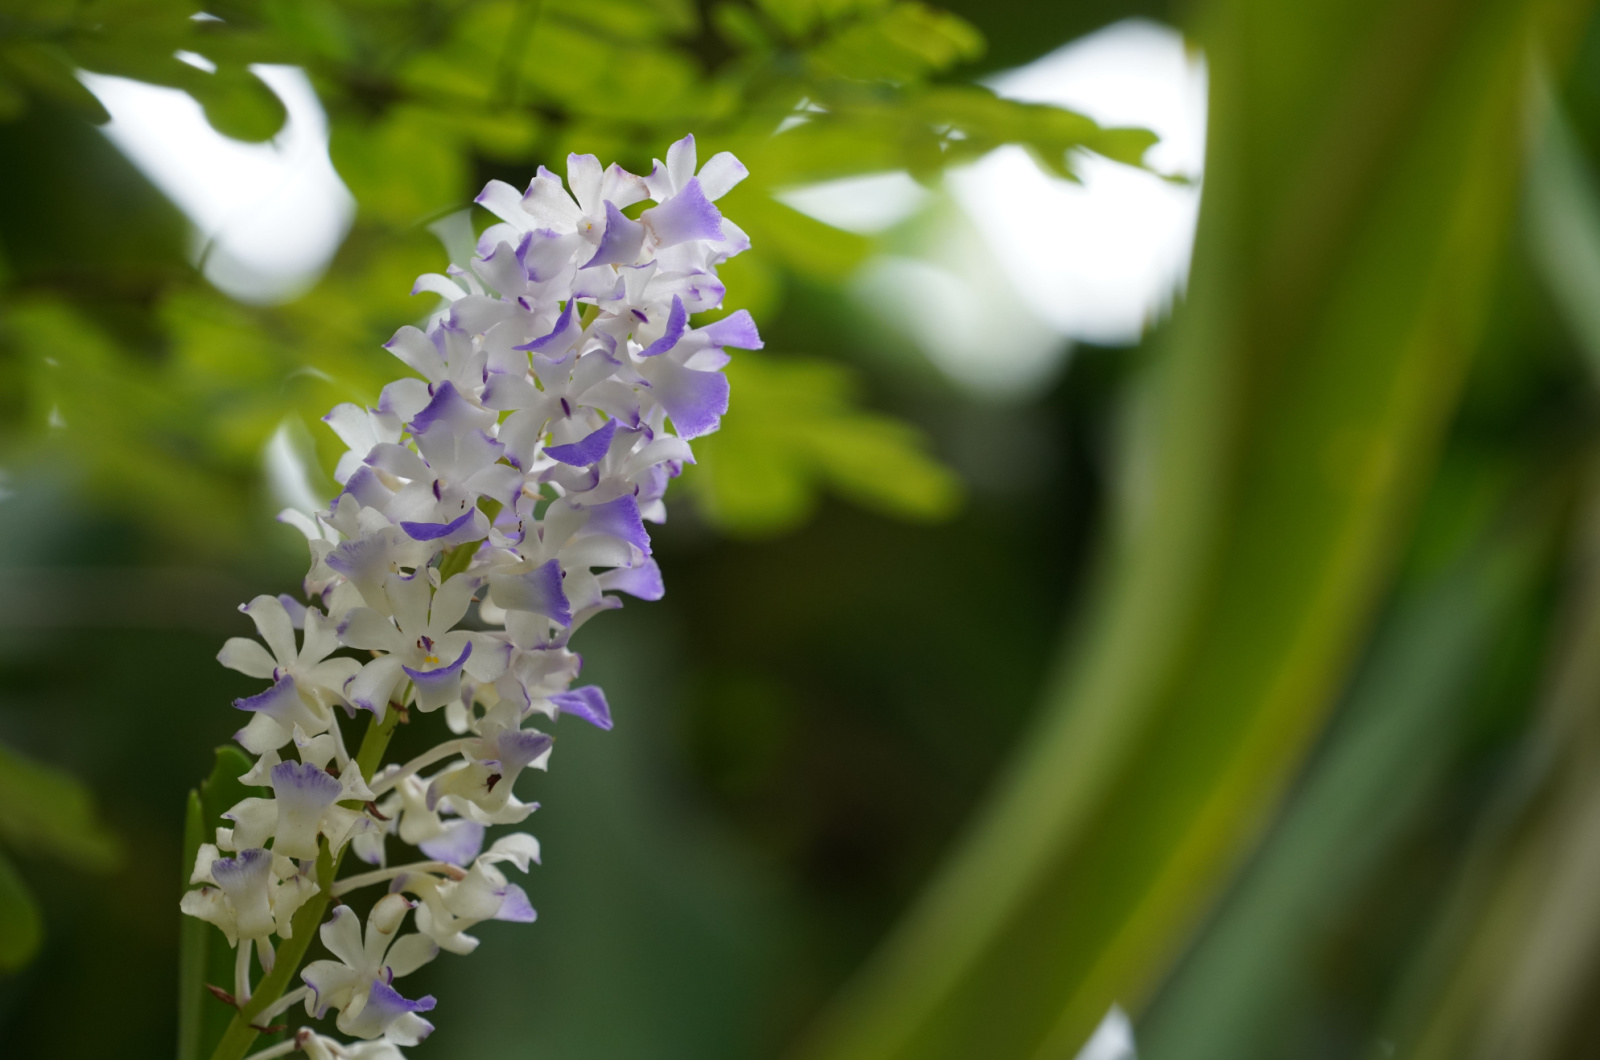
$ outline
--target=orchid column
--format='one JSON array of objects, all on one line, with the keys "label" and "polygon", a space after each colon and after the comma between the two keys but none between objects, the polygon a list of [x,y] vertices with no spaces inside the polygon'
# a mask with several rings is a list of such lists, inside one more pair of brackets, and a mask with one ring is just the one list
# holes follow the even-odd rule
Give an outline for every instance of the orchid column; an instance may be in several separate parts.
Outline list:
[{"label": "orchid column", "polygon": [[[532,921],[535,911],[506,868],[525,872],[540,855],[535,837],[515,830],[537,806],[516,796],[519,773],[545,768],[553,741],[539,726],[567,714],[609,730],[611,712],[599,687],[573,687],[582,663],[568,640],[594,614],[623,605],[618,593],[654,601],[665,591],[644,523],[664,521],[666,486],[693,459],[689,440],[715,430],[728,402],[725,348],[759,349],[757,329],[743,310],[696,329],[691,315],[721,306],[717,265],[748,247],[748,238],[713,203],[746,175],[736,158],[722,152],[697,171],[694,137],[685,137],[643,178],[585,155],[568,156],[567,185],[542,167],[525,193],[493,181],[476,200],[502,220],[484,231],[470,266],[421,277],[414,290],[442,294],[448,304],[425,329],[403,326],[386,347],[416,374],[385,386],[375,409],[341,404],[324,419],[349,448],[335,471],[343,490],[324,514],[283,513],[308,536],[312,557],[303,597],[260,595],[244,607],[265,643],[234,637],[219,654],[223,664],[272,684],[234,706],[250,715],[235,738],[256,761],[242,780],[272,793],[235,804],[199,855],[182,911],[217,925],[238,950],[233,984],[214,990],[240,1010],[213,1057],[241,1058],[257,1033],[297,1006],[358,1042],[344,1045],[311,1026],[255,1056],[393,1057],[431,1032],[432,997],[410,998],[397,980],[445,951],[471,953],[474,927],[487,920]],[[443,740],[410,762],[381,764],[394,725],[436,714]],[[360,749],[352,754],[342,724],[364,712],[371,717]],[[315,930],[333,957],[299,967]],[[347,849],[367,866],[340,874]]]}]

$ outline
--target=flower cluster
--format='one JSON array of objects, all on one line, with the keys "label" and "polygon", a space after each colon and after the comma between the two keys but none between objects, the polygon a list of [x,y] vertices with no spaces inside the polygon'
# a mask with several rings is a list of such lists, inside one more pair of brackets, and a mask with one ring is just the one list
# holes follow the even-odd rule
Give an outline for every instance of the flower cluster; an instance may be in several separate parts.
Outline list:
[{"label": "flower cluster", "polygon": [[[369,1044],[344,1046],[309,1029],[262,1055],[392,1056],[429,1034],[433,998],[408,999],[394,982],[446,950],[464,955],[478,944],[469,931],[486,920],[532,921],[535,911],[504,868],[525,872],[540,854],[534,837],[513,831],[486,844],[488,829],[522,823],[536,807],[514,793],[520,772],[546,767],[553,738],[535,725],[570,714],[607,730],[613,722],[599,687],[572,687],[582,664],[568,640],[593,614],[622,605],[617,592],[652,601],[664,593],[645,523],[665,520],[665,488],[692,458],[689,440],[715,430],[728,402],[724,349],[762,345],[745,311],[693,328],[691,315],[721,305],[717,265],[748,247],[748,239],[713,203],[746,174],[732,154],[718,154],[697,170],[693,137],[684,138],[643,178],[585,155],[569,156],[566,186],[542,166],[525,193],[493,181],[476,200],[502,220],[483,232],[471,263],[420,278],[416,288],[447,300],[425,329],[403,326],[386,347],[417,374],[385,386],[376,408],[340,405],[324,419],[348,447],[334,474],[343,489],[325,513],[283,515],[306,533],[313,558],[301,601],[264,595],[243,606],[262,640],[229,639],[219,661],[271,686],[234,704],[250,718],[235,738],[256,760],[242,780],[272,793],[238,802],[200,852],[182,910],[217,925],[238,949],[233,999],[242,1005],[251,997],[251,953],[268,973],[300,907],[380,885],[388,889],[364,919],[339,903],[319,931],[331,958],[306,965],[299,986],[258,1013],[269,1019],[301,1001],[312,1018],[334,1013],[338,1031]],[[364,773],[341,731],[340,715],[371,714],[369,736],[418,713],[441,712],[450,737],[417,758]],[[318,856],[336,860],[347,848],[372,868],[320,886]],[[391,839],[420,850],[421,859],[391,865]]]}]

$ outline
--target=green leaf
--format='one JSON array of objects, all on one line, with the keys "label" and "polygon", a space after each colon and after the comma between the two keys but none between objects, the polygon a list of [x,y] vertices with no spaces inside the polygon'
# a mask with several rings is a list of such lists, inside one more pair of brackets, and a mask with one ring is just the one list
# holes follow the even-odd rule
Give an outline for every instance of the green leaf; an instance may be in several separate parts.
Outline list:
[{"label": "green leaf", "polygon": [[35,899],[9,859],[0,850],[0,973],[14,972],[27,965],[36,954],[43,940],[43,924]]},{"label": "green leaf", "polygon": [[817,69],[821,74],[870,80],[915,81],[981,55],[984,41],[976,29],[956,15],[913,2],[895,3],[869,20],[858,22],[829,37],[810,54]]},{"label": "green leaf", "polygon": [[208,121],[220,133],[238,140],[257,142],[270,139],[282,129],[287,113],[282,101],[250,70],[232,66],[221,66],[212,74],[192,68],[193,73],[182,75],[181,84],[203,107]]},{"label": "green leaf", "polygon": [[963,494],[955,475],[929,456],[921,434],[901,422],[858,407],[854,376],[838,365],[814,359],[741,353],[727,369],[732,389],[730,409],[719,432],[696,441],[697,463],[686,478],[707,517],[725,532],[748,536],[768,535],[790,529],[806,518],[824,488],[868,508],[915,521],[934,521],[953,515]]},{"label": "green leaf", "polygon": [[1140,1054],[1153,1060],[1259,1060],[1281,1054],[1278,1021],[1313,997],[1315,969],[1339,926],[1364,914],[1359,905],[1391,850],[1409,836],[1470,730],[1471,698],[1497,660],[1496,650],[1535,597],[1564,507],[1547,494],[1533,503],[1519,495],[1513,507],[1502,482],[1487,526],[1468,526],[1469,541],[1442,568],[1407,588],[1373,638],[1376,649],[1360,671],[1328,741],[1248,870],[1140,1026]]},{"label": "green leaf", "polygon": [[339,173],[355,195],[361,209],[386,219],[390,224],[411,223],[462,203],[467,196],[468,174],[467,161],[461,150],[461,124],[450,115],[418,106],[400,106],[389,111],[380,121],[369,124],[348,120],[335,123],[329,151]]},{"label": "green leaf", "polygon": [[239,747],[229,744],[216,747],[213,770],[199,788],[203,820],[208,828],[215,825],[223,813],[242,800],[249,797],[266,797],[270,794],[265,788],[242,784],[238,778],[252,768],[252,761]]},{"label": "green leaf", "polygon": [[14,41],[0,45],[0,70],[11,83],[24,85],[41,95],[68,106],[89,121],[99,124],[109,120],[109,115],[99,101],[74,75],[69,58],[54,48],[26,41]]},{"label": "green leaf", "polygon": [[89,871],[107,871],[119,861],[119,846],[96,817],[88,790],[71,774],[25,758],[0,744],[0,837],[20,851],[47,854]]}]

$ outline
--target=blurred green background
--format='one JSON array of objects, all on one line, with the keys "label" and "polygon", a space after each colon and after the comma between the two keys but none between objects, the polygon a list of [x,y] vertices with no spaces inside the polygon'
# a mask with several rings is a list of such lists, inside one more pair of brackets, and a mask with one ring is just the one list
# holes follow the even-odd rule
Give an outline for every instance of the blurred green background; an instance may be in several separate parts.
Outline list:
[{"label": "blurred green background", "polygon": [[[528,879],[537,925],[487,927],[472,959],[444,957],[416,977],[439,1000],[437,1033],[414,1056],[1070,1060],[1116,1004],[1147,1058],[1589,1057],[1600,1053],[1600,54],[1600,24],[1581,0],[1250,0],[918,3],[901,0],[242,0],[196,8],[166,0],[0,0],[0,960],[0,1037],[6,1057],[170,1056],[174,1048],[182,803],[236,725],[226,704],[254,688],[213,661],[224,637],[249,631],[237,602],[299,584],[300,535],[272,521],[287,492],[326,490],[336,442],[315,419],[338,400],[370,400],[399,367],[378,345],[432,305],[408,293],[479,186],[581,150],[640,169],[685,131],[742,157],[754,175],[723,203],[755,245],[725,269],[729,300],[758,318],[768,347],[733,363],[733,406],[655,538],[670,592],[584,628],[579,648],[619,719],[615,732],[567,731],[549,775],[526,781],[547,863]],[[1061,178],[1144,158],[1150,134],[994,95],[990,79],[1134,16],[1176,26],[1209,76],[1203,185],[1148,159],[1175,187],[1204,188],[1185,292],[1126,343],[1028,325],[1046,367],[1012,388],[976,386],[862,298],[874,262],[963,259],[969,281],[1001,280],[1002,265],[951,239],[960,173],[1012,143]],[[188,91],[220,133],[254,143],[284,136],[285,104],[250,68],[259,62],[302,68],[328,119],[328,151],[354,207],[333,259],[299,286],[253,295],[187,218],[102,132],[107,113],[79,71]],[[799,186],[899,171],[922,183],[930,205],[879,232],[846,231],[785,204]],[[1023,312],[1002,298],[978,332],[1003,353]],[[1041,274],[1031,298],[1071,301]]]}]

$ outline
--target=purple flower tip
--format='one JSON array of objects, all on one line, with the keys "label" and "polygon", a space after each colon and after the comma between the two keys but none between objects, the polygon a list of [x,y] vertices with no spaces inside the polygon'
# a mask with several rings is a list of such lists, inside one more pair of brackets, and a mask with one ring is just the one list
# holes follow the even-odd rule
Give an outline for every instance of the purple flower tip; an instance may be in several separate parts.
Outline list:
[{"label": "purple flower tip", "polygon": [[448,523],[429,523],[402,521],[400,525],[402,530],[413,539],[419,541],[431,541],[449,536],[462,528],[472,521],[477,509],[469,509],[458,518]]},{"label": "purple flower tip", "polygon": [[590,466],[600,461],[607,453],[618,426],[617,420],[610,420],[598,429],[579,441],[574,443],[546,447],[545,453],[560,462],[575,466]]},{"label": "purple flower tip", "polygon": [[687,322],[687,313],[680,298],[674,294],[665,333],[643,350],[640,355],[644,357],[656,356],[667,352],[674,348],[683,335]]},{"label": "purple flower tip", "polygon": [[612,730],[613,722],[607,700],[601,688],[591,685],[556,694],[549,698],[556,705],[560,713],[573,715],[589,722],[602,730]]},{"label": "purple flower tip", "polygon": [[526,344],[512,347],[520,351],[540,351],[553,342],[568,329],[577,300],[570,297],[550,333],[535,339]]}]

